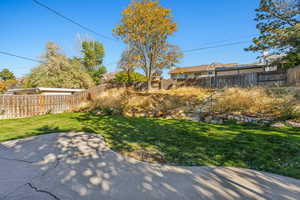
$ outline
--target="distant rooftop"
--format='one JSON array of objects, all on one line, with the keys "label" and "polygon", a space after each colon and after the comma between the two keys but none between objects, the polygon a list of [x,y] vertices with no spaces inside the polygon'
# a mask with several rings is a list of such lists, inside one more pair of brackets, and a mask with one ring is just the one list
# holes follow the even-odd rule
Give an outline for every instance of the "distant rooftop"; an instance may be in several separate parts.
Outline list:
[{"label": "distant rooftop", "polygon": [[81,92],[85,90],[83,89],[78,89],[62,88],[47,88],[42,87],[38,88],[28,88],[14,89],[10,89],[7,91],[34,91],[32,90],[44,92],[45,91],[60,92]]},{"label": "distant rooftop", "polygon": [[226,71],[237,70],[248,69],[261,68],[265,65],[259,64],[250,64],[246,65],[239,65],[231,67],[219,67],[214,70],[218,71]]},{"label": "distant rooftop", "polygon": [[187,73],[197,72],[208,71],[212,71],[216,69],[216,68],[223,67],[232,67],[240,65],[236,63],[232,63],[230,64],[214,64],[202,65],[189,67],[185,67],[175,68],[171,70],[170,69],[170,74]]},{"label": "distant rooftop", "polygon": [[109,81],[115,78],[115,77],[118,72],[109,72],[111,73],[107,73],[103,75],[103,80],[105,81]]},{"label": "distant rooftop", "polygon": [[25,95],[32,94],[38,94],[53,95],[58,94],[65,95],[69,95],[75,93],[84,91],[84,89],[79,89],[61,88],[47,88],[42,87],[38,88],[29,88],[13,89],[9,89],[6,93],[6,94],[13,95],[20,95],[27,94]]},{"label": "distant rooftop", "polygon": [[212,71],[216,70],[217,71],[222,71],[233,70],[244,69],[259,68],[263,66],[262,64],[241,64],[234,63],[230,64],[218,64],[202,65],[189,67],[185,67],[175,68],[170,71],[170,74],[189,73],[197,72]]}]

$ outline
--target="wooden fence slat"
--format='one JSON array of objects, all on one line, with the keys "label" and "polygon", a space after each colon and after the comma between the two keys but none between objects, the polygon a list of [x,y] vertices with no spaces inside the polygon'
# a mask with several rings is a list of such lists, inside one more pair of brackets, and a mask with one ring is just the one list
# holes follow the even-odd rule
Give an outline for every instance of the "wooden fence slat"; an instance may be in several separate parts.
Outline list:
[{"label": "wooden fence slat", "polygon": [[45,114],[48,113],[60,113],[68,111],[79,105],[83,102],[97,97],[97,95],[105,90],[106,86],[100,85],[82,92],[71,95],[55,95],[51,96],[41,95],[0,95],[0,119],[9,119],[27,117]]}]

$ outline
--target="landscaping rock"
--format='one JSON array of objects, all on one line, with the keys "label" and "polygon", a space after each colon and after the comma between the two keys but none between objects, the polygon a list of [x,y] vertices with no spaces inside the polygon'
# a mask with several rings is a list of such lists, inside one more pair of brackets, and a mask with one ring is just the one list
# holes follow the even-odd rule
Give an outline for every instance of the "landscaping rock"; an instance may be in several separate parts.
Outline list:
[{"label": "landscaping rock", "polygon": [[271,127],[280,128],[285,127],[285,124],[282,122],[277,122],[273,124],[272,123]]},{"label": "landscaping rock", "polygon": [[290,120],[288,121],[286,121],[286,123],[287,125],[292,127],[295,128],[300,128],[300,123],[299,122],[295,122]]}]

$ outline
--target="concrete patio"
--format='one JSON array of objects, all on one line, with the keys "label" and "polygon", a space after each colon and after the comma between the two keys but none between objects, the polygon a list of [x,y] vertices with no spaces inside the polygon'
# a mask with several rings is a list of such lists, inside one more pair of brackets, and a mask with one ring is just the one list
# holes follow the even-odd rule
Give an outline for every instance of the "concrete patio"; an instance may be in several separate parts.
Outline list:
[{"label": "concrete patio", "polygon": [[222,199],[226,200],[235,199],[300,199],[300,180],[252,170],[244,169],[220,167],[180,167],[145,163],[121,156],[107,148],[102,137],[98,135],[86,133],[57,133],[0,143],[0,200],[73,200],[86,199],[90,200],[109,199],[117,200],[150,199]]}]

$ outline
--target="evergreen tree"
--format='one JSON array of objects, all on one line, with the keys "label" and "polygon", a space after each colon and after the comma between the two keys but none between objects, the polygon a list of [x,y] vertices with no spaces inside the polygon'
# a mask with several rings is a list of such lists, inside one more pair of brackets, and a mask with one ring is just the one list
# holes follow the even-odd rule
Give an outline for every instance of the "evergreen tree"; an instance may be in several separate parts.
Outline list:
[{"label": "evergreen tree", "polygon": [[258,9],[256,9],[257,15],[256,13],[257,28],[260,32],[260,36],[253,38],[253,44],[245,50],[254,51],[263,51],[268,50],[272,54],[286,55],[278,61],[290,67],[299,64],[300,64],[300,50],[299,46],[300,42],[300,0],[261,0],[260,5]]},{"label": "evergreen tree", "polygon": [[93,79],[96,84],[100,84],[102,77],[106,72],[106,69],[103,65],[103,61],[105,53],[104,54],[104,49],[103,44],[96,41],[83,41],[82,44],[82,55],[83,53],[82,63],[85,68],[89,73]]}]

